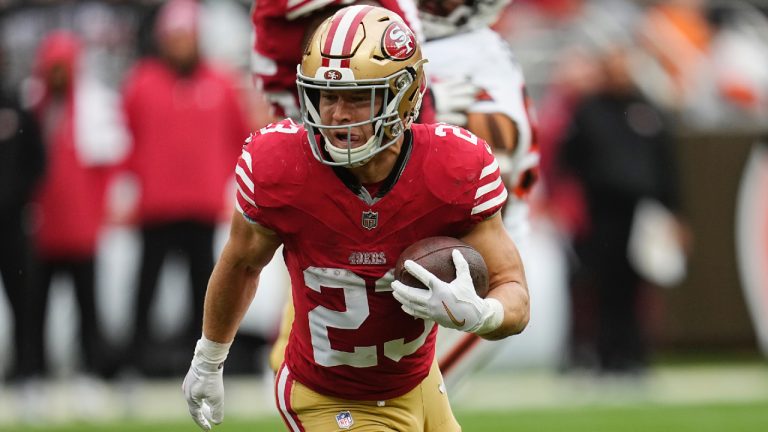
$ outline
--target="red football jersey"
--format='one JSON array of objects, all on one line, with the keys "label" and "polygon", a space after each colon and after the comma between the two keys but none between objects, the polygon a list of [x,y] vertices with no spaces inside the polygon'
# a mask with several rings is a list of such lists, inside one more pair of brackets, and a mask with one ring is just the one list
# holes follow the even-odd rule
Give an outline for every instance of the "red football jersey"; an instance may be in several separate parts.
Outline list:
[{"label": "red football jersey", "polygon": [[413,125],[394,170],[372,199],[347,170],[322,165],[312,155],[305,130],[290,119],[262,128],[247,141],[237,168],[238,193],[237,205],[246,218],[274,230],[284,242],[284,257],[291,277],[295,316],[285,357],[287,366],[300,382],[323,394],[354,400],[385,400],[402,395],[413,388],[426,377],[433,359],[436,328],[432,322],[413,318],[401,310],[401,305],[392,295],[393,268],[401,252],[412,243],[429,236],[463,236],[478,223],[499,211],[505,203],[507,192],[502,184],[497,163],[486,143],[463,129],[445,124]]},{"label": "red football jersey", "polygon": [[[254,76],[258,84],[268,96],[277,117],[288,116],[298,118],[298,103],[296,85],[296,69],[302,58],[302,42],[309,27],[319,24],[314,22],[318,11],[331,7],[340,7],[353,4],[356,0],[275,0],[271,1],[255,1],[251,16],[255,35],[253,68]],[[381,6],[398,14],[421,40],[421,28],[416,7],[412,0],[378,0]]]}]

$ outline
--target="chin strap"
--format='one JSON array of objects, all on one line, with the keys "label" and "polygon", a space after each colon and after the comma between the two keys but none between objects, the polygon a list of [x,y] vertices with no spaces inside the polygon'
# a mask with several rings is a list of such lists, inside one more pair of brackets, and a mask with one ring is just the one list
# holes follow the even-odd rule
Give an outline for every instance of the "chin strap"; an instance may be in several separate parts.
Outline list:
[{"label": "chin strap", "polygon": [[323,137],[325,144],[324,148],[335,162],[343,163],[347,162],[351,163],[345,166],[352,168],[361,166],[368,162],[373,157],[373,153],[370,157],[355,162],[350,162],[356,155],[366,152],[370,153],[372,148],[376,146],[376,135],[371,136],[365,144],[359,147],[349,150],[345,149],[341,149],[331,144],[331,143],[323,134]]}]

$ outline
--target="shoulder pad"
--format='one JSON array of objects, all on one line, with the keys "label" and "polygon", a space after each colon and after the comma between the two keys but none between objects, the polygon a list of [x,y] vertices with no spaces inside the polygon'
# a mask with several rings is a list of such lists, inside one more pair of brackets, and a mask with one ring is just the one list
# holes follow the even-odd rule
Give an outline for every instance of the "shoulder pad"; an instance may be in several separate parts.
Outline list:
[{"label": "shoulder pad", "polygon": [[505,201],[507,194],[501,181],[499,167],[488,144],[470,132],[457,126],[442,124],[416,127],[414,134],[415,145],[424,145],[426,152],[423,168],[425,180],[431,192],[439,199],[448,204],[466,206],[471,212],[472,217],[481,220],[495,212]]},{"label": "shoulder pad", "polygon": [[463,189],[467,186],[471,188],[479,177],[484,166],[484,162],[491,153],[485,141],[463,128],[442,123],[438,123],[424,128],[429,141],[429,151],[425,159],[425,177],[435,192],[441,191],[441,198],[451,199],[456,194],[464,193]]},{"label": "shoulder pad", "polygon": [[246,140],[243,151],[250,155],[255,194],[254,198],[257,205],[267,207],[279,206],[286,202],[300,192],[307,176],[309,160],[312,156],[309,152],[305,128],[289,119],[270,124],[251,134]]}]

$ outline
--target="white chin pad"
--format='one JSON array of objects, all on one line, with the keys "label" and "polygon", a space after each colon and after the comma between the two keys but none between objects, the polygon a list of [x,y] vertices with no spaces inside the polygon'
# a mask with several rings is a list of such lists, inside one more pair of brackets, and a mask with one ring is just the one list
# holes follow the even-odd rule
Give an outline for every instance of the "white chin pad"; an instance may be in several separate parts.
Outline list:
[{"label": "white chin pad", "polygon": [[333,145],[329,139],[324,136],[326,150],[334,161],[338,163],[349,163],[350,166],[358,166],[363,164],[371,158],[367,157],[375,148],[377,140],[375,136],[371,136],[365,144],[359,147],[349,150],[345,148],[339,148]]}]

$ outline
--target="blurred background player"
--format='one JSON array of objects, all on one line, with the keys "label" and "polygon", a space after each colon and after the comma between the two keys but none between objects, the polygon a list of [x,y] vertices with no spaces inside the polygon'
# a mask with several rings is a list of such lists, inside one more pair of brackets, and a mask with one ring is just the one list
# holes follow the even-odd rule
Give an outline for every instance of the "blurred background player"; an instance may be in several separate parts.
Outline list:
[{"label": "blurred background player", "polygon": [[[415,3],[411,0],[356,1],[352,0],[312,0],[301,2],[286,0],[278,1],[255,1],[252,10],[252,19],[254,30],[254,46],[252,64],[256,86],[261,90],[271,106],[273,120],[279,120],[287,117],[298,121],[300,117],[296,78],[296,66],[300,62],[306,40],[322,21],[346,5],[357,4],[379,5],[398,14],[422,42],[421,26]],[[274,372],[281,364],[293,317],[293,309],[289,299],[286,304],[277,337],[270,355],[269,363]],[[268,281],[261,286],[280,285],[275,287],[263,289],[263,295],[268,296],[267,292],[282,291],[286,278],[278,273],[285,273],[280,267],[270,266],[261,278]],[[423,102],[418,122],[432,123],[435,119],[431,97],[426,97]],[[273,294],[280,297],[284,294]]]},{"label": "blurred background player", "polygon": [[[484,0],[452,1],[418,0],[418,8],[427,41],[424,45],[425,56],[429,61],[425,68],[429,78],[438,120],[465,127],[490,144],[499,163],[503,181],[510,194],[506,207],[502,210],[505,226],[524,256],[524,240],[529,227],[527,198],[537,178],[539,158],[530,102],[526,91],[523,72],[508,45],[491,27],[510,0]],[[485,341],[473,334],[441,329],[439,333],[438,356],[442,373],[449,389],[455,388],[466,375],[486,364],[504,345]]]},{"label": "blurred background player", "polygon": [[173,357],[165,356],[152,356],[149,348],[155,338],[150,332],[150,309],[154,302],[160,272],[167,256],[180,254],[188,263],[192,305],[192,314],[178,346],[187,346],[182,341],[196,340],[197,336],[196,324],[202,319],[204,295],[209,275],[213,267],[214,232],[226,205],[227,186],[243,140],[248,134],[248,123],[234,75],[220,69],[201,57],[198,41],[199,4],[192,0],[171,0],[160,9],[154,29],[159,56],[142,59],[132,69],[125,80],[123,93],[126,116],[133,139],[133,145],[127,166],[136,176],[140,195],[136,218],[141,230],[142,246],[134,320],[133,336],[126,360],[143,373],[166,373],[173,369]]}]

